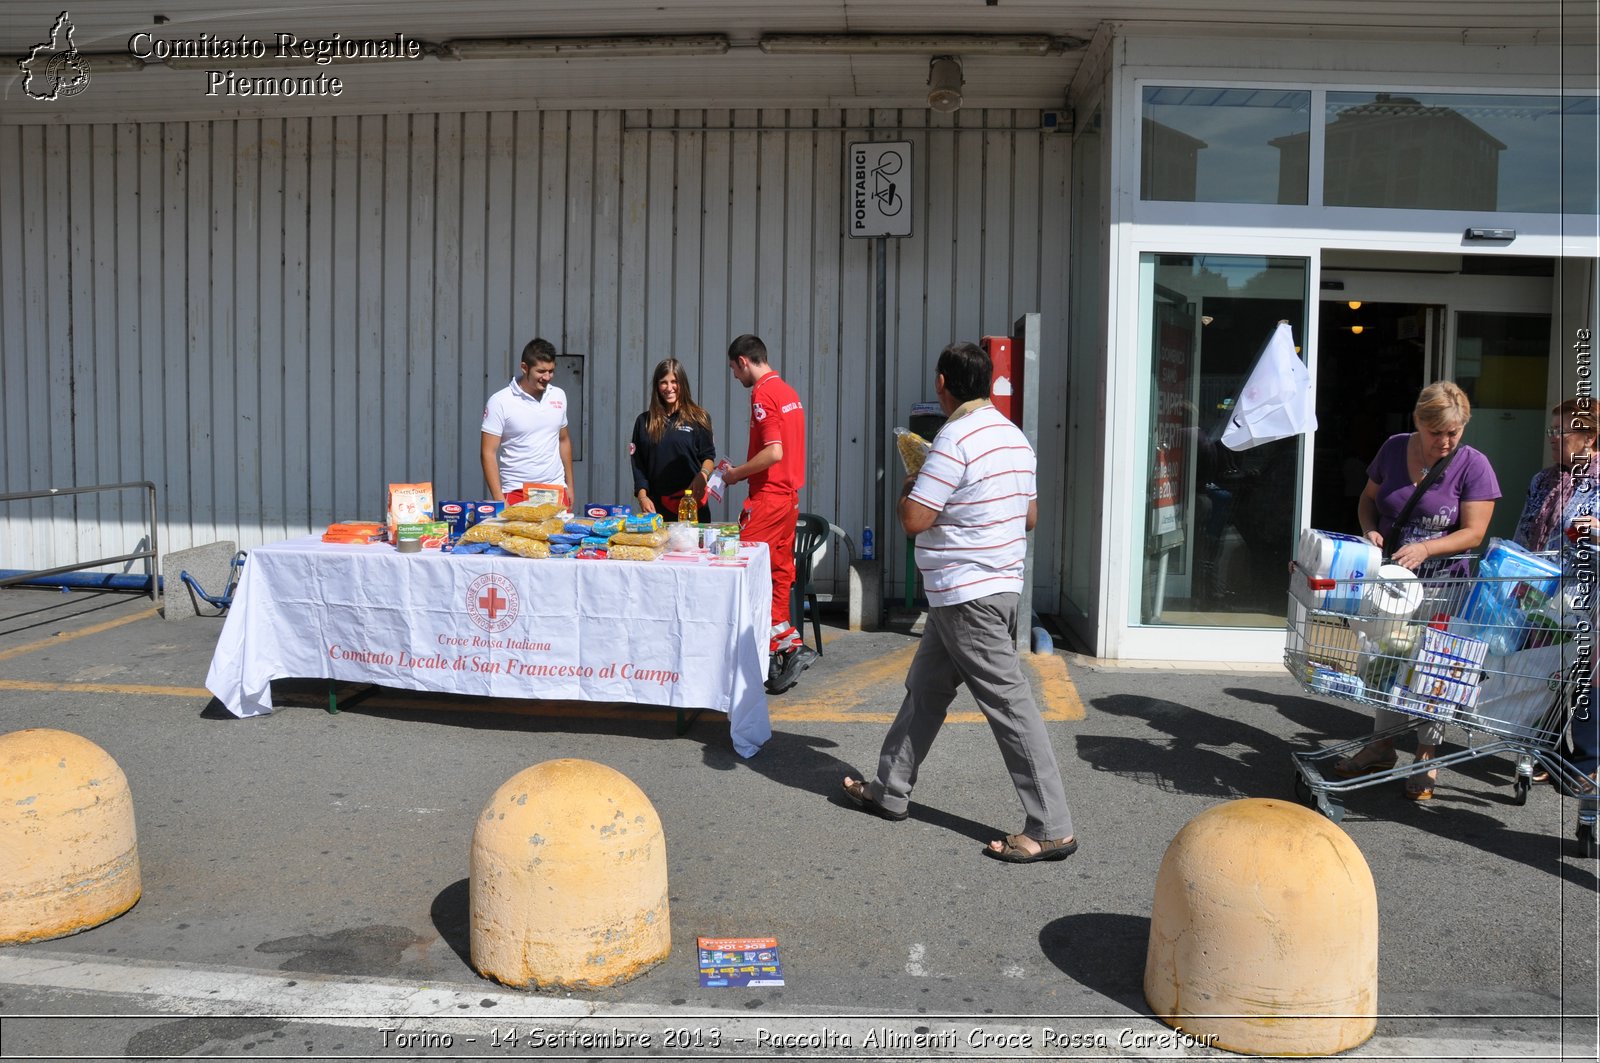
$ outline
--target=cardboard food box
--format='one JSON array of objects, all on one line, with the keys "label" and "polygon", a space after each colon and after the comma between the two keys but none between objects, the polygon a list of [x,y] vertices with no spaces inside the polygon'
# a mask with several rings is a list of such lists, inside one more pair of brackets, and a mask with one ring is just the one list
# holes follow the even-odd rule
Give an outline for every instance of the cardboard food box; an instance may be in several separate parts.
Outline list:
[{"label": "cardboard food box", "polygon": [[1400,695],[1408,707],[1448,717],[1458,708],[1470,709],[1476,704],[1481,687],[1483,667],[1489,646],[1481,640],[1428,627],[1423,630],[1416,656],[1401,685]]},{"label": "cardboard food box", "polygon": [[450,523],[446,521],[424,521],[426,522],[404,523],[396,527],[396,542],[402,539],[420,539],[422,549],[440,549],[450,537]]}]

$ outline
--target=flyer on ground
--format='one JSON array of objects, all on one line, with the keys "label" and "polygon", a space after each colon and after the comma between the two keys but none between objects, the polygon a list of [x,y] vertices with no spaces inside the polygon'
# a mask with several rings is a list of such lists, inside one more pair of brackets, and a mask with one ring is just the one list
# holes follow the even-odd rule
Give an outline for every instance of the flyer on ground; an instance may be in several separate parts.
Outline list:
[{"label": "flyer on ground", "polygon": [[776,938],[723,938],[702,936],[697,938],[698,958],[701,987],[783,986],[784,982]]}]

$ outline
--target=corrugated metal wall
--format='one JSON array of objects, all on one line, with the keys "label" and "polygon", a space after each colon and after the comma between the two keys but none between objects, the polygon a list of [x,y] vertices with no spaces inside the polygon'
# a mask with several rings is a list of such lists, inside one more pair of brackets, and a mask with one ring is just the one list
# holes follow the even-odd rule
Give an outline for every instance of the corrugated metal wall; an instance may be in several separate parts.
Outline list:
[{"label": "corrugated metal wall", "polygon": [[[1038,602],[1057,600],[1057,504],[1061,496],[1067,139],[1037,132],[1037,111],[962,111],[954,120],[920,111],[503,111],[499,112],[0,128],[0,378],[3,492],[148,479],[160,489],[162,551],[228,538],[245,547],[318,529],[333,519],[378,516],[389,481],[431,480],[439,497],[482,496],[477,429],[485,396],[508,381],[521,346],[536,333],[585,358],[579,491],[586,501],[627,498],[626,443],[655,362],[670,353],[687,363],[696,395],[713,415],[720,449],[742,458],[749,400],[725,368],[726,343],[741,331],[761,334],[811,414],[808,484],[801,504],[858,535],[873,500],[871,243],[842,237],[842,157],[851,139],[909,139],[917,145],[916,234],[889,246],[890,426],[918,399],[932,399],[931,360],[948,340],[1006,331],[1021,312],[1044,311]],[[145,533],[137,494],[0,505],[0,568],[38,568],[128,551]],[[829,562],[821,588],[843,573]]]}]

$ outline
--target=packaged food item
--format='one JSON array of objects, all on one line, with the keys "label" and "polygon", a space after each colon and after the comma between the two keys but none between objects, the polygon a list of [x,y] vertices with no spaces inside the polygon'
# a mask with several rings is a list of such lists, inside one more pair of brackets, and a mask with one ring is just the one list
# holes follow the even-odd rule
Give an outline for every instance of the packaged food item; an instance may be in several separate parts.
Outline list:
[{"label": "packaged food item", "polygon": [[504,507],[500,515],[504,519],[511,520],[542,521],[554,517],[561,512],[561,506],[551,503],[524,503]]},{"label": "packaged food item", "polygon": [[482,500],[472,503],[474,513],[472,523],[499,517],[505,507],[505,502],[498,500]]},{"label": "packaged food item", "polygon": [[560,557],[571,556],[577,548],[576,544],[570,543],[558,542],[553,539],[548,544],[551,557]]},{"label": "packaged food item", "polygon": [[529,482],[523,484],[525,499],[526,504],[555,504],[558,512],[566,503],[566,494],[564,485],[558,484],[536,483]]},{"label": "packaged food item", "polygon": [[691,552],[699,549],[701,541],[701,529],[692,524],[676,523],[668,527],[668,549],[674,552]]},{"label": "packaged food item", "polygon": [[447,500],[438,502],[437,518],[449,525],[449,538],[458,539],[474,521],[473,502],[466,500]]},{"label": "packaged food item", "polygon": [[609,545],[609,541],[606,537],[596,536],[588,536],[581,539],[580,546],[588,548],[604,548]]},{"label": "packaged food item", "polygon": [[506,529],[504,523],[499,521],[482,521],[469,528],[458,540],[456,553],[464,552],[460,549],[461,544],[488,543],[494,543],[510,534]]},{"label": "packaged food item", "polygon": [[584,517],[598,520],[606,517],[610,515],[610,506],[606,504],[591,503],[583,507],[581,512]]},{"label": "packaged food item", "polygon": [[395,538],[394,529],[401,524],[409,524],[432,520],[434,515],[434,502],[432,482],[417,483],[392,483],[388,484],[387,519],[391,533],[391,538]]},{"label": "packaged food item", "polygon": [[609,541],[610,546],[628,545],[659,549],[664,548],[670,540],[670,533],[665,527],[654,531],[644,532],[623,531],[610,536]]},{"label": "packaged food item", "polygon": [[486,541],[472,542],[465,541],[465,536],[462,541],[458,542],[453,549],[453,553],[462,555],[479,554],[506,556],[508,552],[498,547],[495,543]]},{"label": "packaged food item", "polygon": [[679,522],[695,523],[698,519],[698,504],[692,492],[686,490],[680,498],[677,509],[677,517]]},{"label": "packaged food item", "polygon": [[651,532],[659,530],[663,527],[665,522],[659,513],[651,513],[647,514],[637,514],[624,518],[623,530],[627,532]]},{"label": "packaged food item", "polygon": [[375,522],[346,521],[330,524],[322,536],[322,542],[358,545],[384,541],[387,536],[385,525]]},{"label": "packaged food item", "polygon": [[510,535],[547,540],[553,535],[562,534],[565,524],[558,518],[552,518],[541,521],[511,520],[503,522],[503,526]]},{"label": "packaged food item", "polygon": [[931,443],[920,435],[902,427],[895,427],[894,432],[897,448],[904,467],[909,475],[918,475],[925,462],[931,448]]},{"label": "packaged food item", "polygon": [[571,556],[580,559],[605,559],[609,556],[607,548],[596,546],[580,546],[572,552]]},{"label": "packaged food item", "polygon": [[549,536],[548,541],[552,547],[559,545],[573,546],[581,543],[587,536],[580,533],[562,533]]},{"label": "packaged food item", "polygon": [[597,520],[590,518],[574,518],[565,522],[564,532],[571,534],[591,534]]},{"label": "packaged food item", "polygon": [[423,521],[414,523],[403,523],[396,526],[396,541],[411,539],[420,540],[422,549],[440,549],[449,537],[450,527],[447,521]]},{"label": "packaged food item", "polygon": [[594,535],[606,537],[623,530],[624,517],[609,517],[602,520],[597,520],[591,530]]},{"label": "packaged food item", "polygon": [[608,547],[608,555],[610,559],[621,560],[654,561],[660,558],[665,551],[665,544],[658,547],[620,544],[614,543]]},{"label": "packaged food item", "polygon": [[536,558],[550,557],[551,553],[548,543],[541,540],[520,536],[510,535],[500,540],[496,545],[509,552],[523,557]]},{"label": "packaged food item", "polygon": [[634,511],[632,506],[625,504],[613,504],[607,507],[610,516],[619,517],[626,517],[632,515]]}]

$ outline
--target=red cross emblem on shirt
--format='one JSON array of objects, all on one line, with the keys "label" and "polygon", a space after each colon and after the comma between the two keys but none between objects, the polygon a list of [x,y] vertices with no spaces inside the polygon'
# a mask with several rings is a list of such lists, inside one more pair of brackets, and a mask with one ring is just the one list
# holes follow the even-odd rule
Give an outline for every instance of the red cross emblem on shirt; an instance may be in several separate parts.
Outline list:
[{"label": "red cross emblem on shirt", "polygon": [[501,598],[496,587],[491,586],[486,594],[478,598],[478,605],[488,612],[489,617],[492,621],[497,618],[499,610],[507,604],[505,599]]}]

